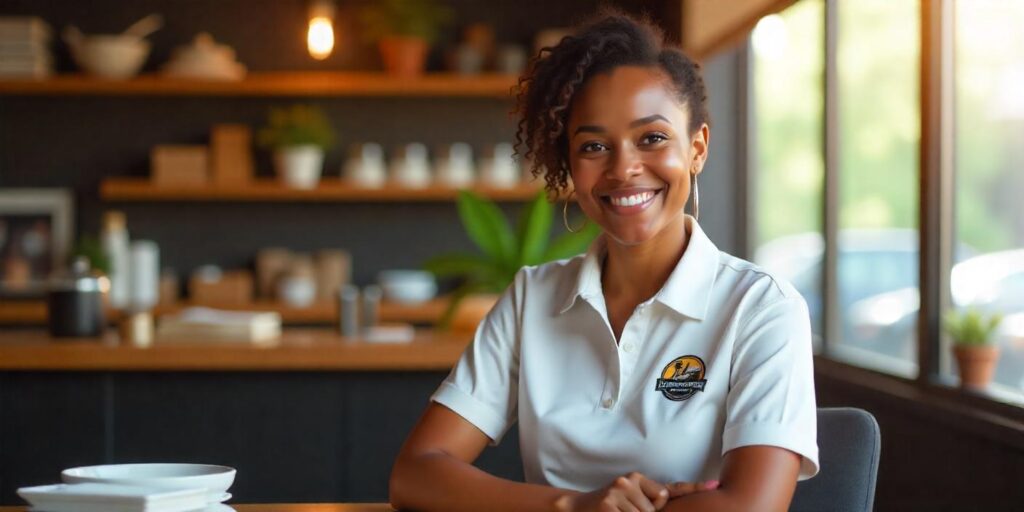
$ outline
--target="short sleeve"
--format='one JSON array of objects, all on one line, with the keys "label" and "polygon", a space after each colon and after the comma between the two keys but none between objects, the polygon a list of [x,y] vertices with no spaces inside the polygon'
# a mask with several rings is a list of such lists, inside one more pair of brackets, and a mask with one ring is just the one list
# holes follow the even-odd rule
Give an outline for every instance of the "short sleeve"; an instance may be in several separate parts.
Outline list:
[{"label": "short sleeve", "polygon": [[757,445],[779,446],[802,456],[799,480],[813,477],[818,472],[818,449],[816,439],[817,413],[814,388],[813,361],[808,308],[803,298],[782,298],[757,310],[743,322],[738,331],[733,355],[730,388],[727,399],[727,415],[723,439],[723,454],[738,447]]},{"label": "short sleeve", "polygon": [[495,446],[515,420],[517,408],[519,361],[518,324],[522,288],[519,284],[524,274],[520,270],[515,280],[506,290],[478,327],[473,340],[462,355],[457,364],[430,399],[450,409],[484,432]]}]

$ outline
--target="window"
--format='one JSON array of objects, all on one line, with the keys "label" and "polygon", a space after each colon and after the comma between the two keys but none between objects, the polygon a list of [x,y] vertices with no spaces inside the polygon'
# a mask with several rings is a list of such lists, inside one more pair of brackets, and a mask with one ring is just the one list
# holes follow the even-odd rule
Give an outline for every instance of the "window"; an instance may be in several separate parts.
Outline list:
[{"label": "window", "polygon": [[[955,102],[955,232],[959,243],[975,250],[976,254],[954,265],[950,279],[953,306],[961,309],[970,307],[986,312],[1003,314],[1004,319],[996,334],[1001,353],[995,376],[995,383],[1017,393],[1024,391],[1024,45],[1024,2],[1001,0],[960,0],[954,3],[954,56],[953,83]],[[955,375],[955,368],[948,358],[942,364],[943,373]],[[941,352],[944,356],[950,353],[947,346]]]},{"label": "window", "polygon": [[[800,0],[778,15],[765,16],[752,33],[752,166],[754,260],[792,282],[809,302],[818,350],[823,356],[934,385],[932,365],[938,360],[942,383],[956,382],[952,351],[935,336],[925,352],[918,352],[918,321],[922,318],[930,336],[940,328],[938,311],[921,316],[920,265],[933,276],[946,259],[937,254],[950,229],[954,239],[948,271],[952,307],[1004,315],[995,340],[1002,353],[988,398],[1024,406],[1024,84],[1024,0],[949,0],[949,4],[883,0]],[[922,104],[934,105],[942,115],[929,111],[928,123],[952,122],[952,169],[943,168],[949,147],[943,137],[929,131],[927,147],[922,146]],[[920,212],[926,212],[929,229],[926,253],[921,254]],[[837,289],[822,297],[824,276],[834,271]],[[836,247],[835,259],[823,257],[826,239]],[[921,62],[931,62],[926,83],[921,82]],[[921,49],[922,34],[934,39],[936,45]],[[964,403],[977,404],[980,395],[962,396]],[[1007,411],[1005,404],[986,403],[995,411]],[[951,60],[944,45],[937,41],[952,41]],[[824,326],[825,320],[835,311],[835,325]],[[942,302],[930,294],[927,308]],[[952,100],[942,94],[951,86]],[[834,335],[822,340],[826,328]],[[954,183],[945,182],[951,169]],[[940,295],[933,285],[927,293]]]},{"label": "window", "polygon": [[880,0],[838,1],[837,67],[838,75],[839,224],[837,260],[839,337],[832,346],[834,355],[909,376],[916,376],[916,324],[918,275],[917,188],[919,135],[919,48],[918,7],[916,2]]},{"label": "window", "polygon": [[754,212],[754,260],[794,284],[807,301],[811,312],[816,345],[820,345],[821,322],[823,301],[820,296],[822,259],[821,208],[824,165],[822,154],[823,110],[823,16],[824,2],[820,0],[804,0],[776,15],[767,16],[759,22],[752,35],[753,104],[752,108],[754,143],[751,174],[753,182]]}]

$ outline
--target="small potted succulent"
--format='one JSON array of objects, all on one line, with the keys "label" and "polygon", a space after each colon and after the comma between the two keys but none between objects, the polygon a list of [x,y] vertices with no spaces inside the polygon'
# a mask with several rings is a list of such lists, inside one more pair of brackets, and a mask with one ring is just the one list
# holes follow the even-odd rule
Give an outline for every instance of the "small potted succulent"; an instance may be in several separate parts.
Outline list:
[{"label": "small potted succulent", "polygon": [[960,375],[961,386],[969,388],[985,388],[991,382],[999,355],[999,348],[995,345],[993,335],[1002,318],[998,313],[987,315],[973,309],[962,311],[950,311],[944,319],[944,328],[951,337],[954,344],[953,348]]},{"label": "small potted succulent", "polygon": [[366,39],[377,42],[386,72],[392,75],[402,77],[414,77],[422,74],[430,44],[435,40],[441,27],[452,19],[452,10],[434,0],[380,0],[371,3],[361,11],[361,19]]},{"label": "small potted succulent", "polygon": [[279,177],[286,186],[304,189],[315,188],[319,181],[323,165],[325,151],[333,145],[335,136],[332,128],[324,113],[315,107],[304,105],[296,105],[286,108],[272,109],[269,116],[268,125],[259,132],[259,141],[262,146],[273,150],[275,163]]}]

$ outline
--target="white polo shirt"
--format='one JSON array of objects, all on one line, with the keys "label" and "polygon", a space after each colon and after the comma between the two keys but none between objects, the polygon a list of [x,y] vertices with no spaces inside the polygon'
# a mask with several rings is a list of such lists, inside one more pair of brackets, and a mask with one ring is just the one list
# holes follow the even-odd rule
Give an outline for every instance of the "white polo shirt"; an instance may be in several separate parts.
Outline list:
[{"label": "white polo shirt", "polygon": [[801,454],[801,480],[817,473],[816,415],[809,316],[805,302],[792,286],[775,278],[753,264],[719,251],[691,217],[687,218],[691,236],[687,249],[661,290],[653,298],[639,305],[627,321],[617,345],[608,319],[600,278],[606,246],[602,235],[583,256],[522,269],[477,330],[474,340],[431,399],[458,413],[497,443],[513,422],[519,421],[521,453],[527,482],[585,491],[601,488],[618,476],[635,470],[661,482],[718,480],[725,452],[747,445],[773,445]]}]

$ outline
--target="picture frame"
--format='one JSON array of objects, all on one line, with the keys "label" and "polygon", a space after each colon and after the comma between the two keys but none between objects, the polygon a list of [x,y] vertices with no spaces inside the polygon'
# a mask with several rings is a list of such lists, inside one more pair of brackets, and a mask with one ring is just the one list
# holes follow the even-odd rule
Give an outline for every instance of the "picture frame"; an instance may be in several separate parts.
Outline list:
[{"label": "picture frame", "polygon": [[54,271],[63,267],[71,249],[74,234],[73,219],[73,194],[68,188],[0,188],[0,299],[39,298],[45,294],[47,280]]}]

